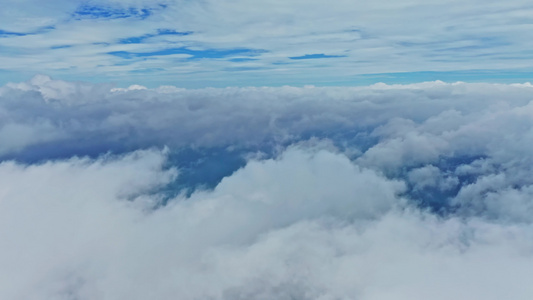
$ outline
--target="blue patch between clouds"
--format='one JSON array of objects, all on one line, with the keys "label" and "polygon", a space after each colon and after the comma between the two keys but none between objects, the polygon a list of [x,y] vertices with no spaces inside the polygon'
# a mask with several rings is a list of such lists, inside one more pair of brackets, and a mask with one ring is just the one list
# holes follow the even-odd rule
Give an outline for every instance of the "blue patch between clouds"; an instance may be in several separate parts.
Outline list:
[{"label": "blue patch between clouds", "polygon": [[253,58],[232,58],[234,59],[230,59],[229,61],[234,62],[241,62],[254,61],[258,59]]},{"label": "blue patch between clouds", "polygon": [[111,19],[132,18],[136,18],[145,19],[153,14],[154,9],[142,8],[126,8],[103,6],[85,4],[80,6],[79,6],[72,16],[76,19]]},{"label": "blue patch between clouds", "polygon": [[127,59],[155,56],[161,56],[177,54],[185,54],[193,56],[188,59],[216,58],[222,58],[234,55],[240,55],[255,56],[265,52],[264,50],[242,49],[226,49],[222,50],[218,49],[196,50],[192,50],[187,48],[182,47],[180,48],[171,48],[157,51],[149,52],[142,52],[138,53],[134,52],[120,51],[108,52],[108,54]]},{"label": "blue patch between clouds", "polygon": [[157,33],[151,34],[147,34],[142,36],[132,37],[127,38],[119,40],[119,44],[136,44],[141,43],[147,39],[153,37],[167,35],[171,35],[184,36],[192,34],[193,32],[188,31],[186,32],[182,32],[174,30],[168,29],[158,29]]},{"label": "blue patch between clouds", "polygon": [[181,32],[171,29],[158,29],[157,31],[157,35],[188,35],[193,33],[190,31],[185,32]]},{"label": "blue patch between clouds", "polygon": [[226,68],[222,69],[225,71],[232,72],[249,71],[262,70],[266,69],[263,67],[231,67],[230,68]]},{"label": "blue patch between clouds", "polygon": [[52,49],[54,50],[57,49],[71,48],[73,46],[69,45],[60,45],[56,46],[53,46],[49,48]]},{"label": "blue patch between clouds", "polygon": [[164,71],[164,69],[162,68],[147,68],[143,69],[136,69],[129,72],[131,73],[144,74],[156,72],[160,71]]},{"label": "blue patch between clouds", "polygon": [[307,54],[302,56],[288,57],[291,59],[296,60],[311,59],[330,58],[346,57],[347,56],[337,55],[327,55],[322,53],[320,54]]},{"label": "blue patch between clouds", "polygon": [[[168,200],[184,191],[189,197],[191,193],[199,189],[213,189],[225,177],[230,175],[237,170],[245,166],[246,162],[245,155],[252,153],[256,153],[257,149],[241,149],[232,151],[222,148],[203,148],[199,149],[187,148],[183,148],[177,151],[171,151],[166,167],[177,167],[180,172],[180,176],[173,182],[167,186],[162,191],[168,196]],[[266,153],[270,153],[269,149],[265,149]]]},{"label": "blue patch between clouds", "polygon": [[23,36],[28,35],[27,33],[23,33],[15,32],[0,30],[0,37],[4,37],[19,36]]},{"label": "blue patch between clouds", "polygon": [[0,38],[7,37],[21,36],[32,35],[47,32],[47,31],[55,29],[55,27],[53,26],[47,26],[39,28],[37,30],[30,32],[16,32],[1,30],[0,28]]}]

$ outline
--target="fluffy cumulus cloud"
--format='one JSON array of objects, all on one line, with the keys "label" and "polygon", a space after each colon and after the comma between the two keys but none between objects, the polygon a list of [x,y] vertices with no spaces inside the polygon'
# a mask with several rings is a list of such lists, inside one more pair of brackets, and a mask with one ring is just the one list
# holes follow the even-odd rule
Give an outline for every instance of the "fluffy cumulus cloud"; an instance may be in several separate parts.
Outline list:
[{"label": "fluffy cumulus cloud", "polygon": [[272,88],[181,89],[167,85],[151,90],[138,85],[123,89],[105,85],[61,81],[38,75],[29,82],[11,83],[0,88],[0,283],[0,299],[365,299],[530,299],[533,293],[529,280],[533,275],[533,183],[531,146],[533,142],[533,87],[528,84],[479,84],[432,82],[407,85],[378,85],[349,88],[288,87]]},{"label": "fluffy cumulus cloud", "polygon": [[401,182],[387,179],[373,171],[360,169],[343,155],[321,150],[312,152],[292,148],[276,160],[252,161],[244,168],[222,181],[212,192],[196,192],[188,199],[177,197],[167,206],[154,210],[158,197],[149,191],[170,180],[176,172],[161,169],[165,154],[159,151],[145,151],[117,157],[105,157],[95,160],[73,159],[30,166],[6,162],[0,166],[2,181],[1,221],[2,249],[0,259],[3,264],[1,297],[7,299],[295,299],[407,299],[429,297],[436,299],[471,298],[498,299],[510,293],[518,298],[527,298],[532,292],[528,280],[532,274],[533,244],[531,227],[494,223],[475,219],[464,221],[454,217],[443,219],[409,206],[400,196],[405,187]]}]

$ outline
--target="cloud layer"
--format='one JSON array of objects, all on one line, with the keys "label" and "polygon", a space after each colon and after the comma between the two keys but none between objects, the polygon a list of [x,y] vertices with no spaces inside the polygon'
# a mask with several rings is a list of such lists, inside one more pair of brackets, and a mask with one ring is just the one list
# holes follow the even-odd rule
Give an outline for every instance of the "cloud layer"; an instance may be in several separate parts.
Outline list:
[{"label": "cloud layer", "polygon": [[159,197],[146,192],[170,180],[175,173],[161,169],[165,154],[158,151],[137,152],[119,157],[107,157],[96,160],[74,159],[32,166],[4,163],[0,166],[2,189],[0,234],[3,242],[0,254],[2,285],[0,296],[7,299],[221,299],[405,299],[427,297],[438,299],[499,299],[507,294],[519,299],[531,296],[532,292],[528,280],[532,274],[533,250],[531,225],[493,222],[478,218],[463,220],[456,217],[440,218],[411,206],[398,195],[406,188],[401,182],[387,179],[373,171],[359,168],[343,155],[323,150],[313,151],[292,148],[276,160],[252,161],[244,168],[222,181],[212,192],[196,192],[187,199],[178,197],[165,207],[152,210]]},{"label": "cloud layer", "polygon": [[[434,71],[453,72],[455,79],[469,77],[468,72],[475,72],[474,77],[491,77],[496,71],[498,80],[505,80],[521,71],[531,73],[531,46],[532,7],[520,0],[505,1],[414,1],[402,2],[383,0],[366,3],[359,1],[340,1],[334,6],[324,0],[279,2],[271,0],[251,4],[247,1],[208,0],[199,2],[177,0],[151,1],[126,0],[110,1],[75,1],[53,0],[44,5],[34,0],[11,2],[0,13],[0,30],[2,69],[1,84],[13,77],[22,78],[31,74],[46,72],[64,79],[76,78],[95,81],[117,81],[123,84],[135,82],[155,86],[162,82],[187,87],[304,84],[352,84],[359,81],[377,82],[363,75],[373,74],[386,81],[393,73]],[[512,75],[504,73],[512,69]]]},{"label": "cloud layer", "polygon": [[190,90],[167,86],[151,89],[138,85],[123,89],[104,84],[58,81],[40,75],[27,82],[12,83],[0,88],[0,266],[0,299],[377,299],[529,299],[533,293],[528,281],[533,274],[533,183],[531,146],[533,142],[533,87],[529,84],[479,84],[432,82],[407,85],[377,85],[353,88],[282,87],[278,88],[235,88]]}]

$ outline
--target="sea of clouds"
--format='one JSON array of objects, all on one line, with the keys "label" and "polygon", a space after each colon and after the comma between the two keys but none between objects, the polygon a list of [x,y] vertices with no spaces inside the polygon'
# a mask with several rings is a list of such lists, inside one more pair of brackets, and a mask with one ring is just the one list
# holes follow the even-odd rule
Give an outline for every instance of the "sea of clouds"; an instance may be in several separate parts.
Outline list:
[{"label": "sea of clouds", "polygon": [[31,81],[0,86],[0,299],[129,299],[313,299],[328,300],[361,299],[531,299],[533,295],[533,165],[533,86],[529,84],[446,83],[440,81],[406,85],[378,84],[366,87],[267,87],[188,90],[165,86],[153,90],[138,86],[122,89],[106,85],[53,80],[45,76],[35,76]]}]

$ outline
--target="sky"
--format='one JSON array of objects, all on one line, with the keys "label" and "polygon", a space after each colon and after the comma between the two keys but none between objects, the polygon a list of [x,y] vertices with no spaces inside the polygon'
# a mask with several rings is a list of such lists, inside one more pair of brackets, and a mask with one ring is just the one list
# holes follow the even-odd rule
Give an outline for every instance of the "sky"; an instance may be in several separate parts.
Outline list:
[{"label": "sky", "polygon": [[185,0],[116,0],[104,1],[54,0],[50,1],[22,0],[3,3],[0,18],[0,84],[30,80],[35,74],[47,75],[57,79],[96,82],[111,82],[120,87],[138,84],[154,88],[161,85],[172,85],[184,88],[303,85],[336,86],[366,85],[380,82],[391,83],[410,83],[433,80],[506,83],[527,82],[532,74],[533,6],[524,0],[495,1],[467,0],[426,1],[418,0],[337,1],[334,6],[330,1],[317,0],[266,1],[218,0],[189,1]]},{"label": "sky", "polygon": [[323,1],[146,1],[49,1],[21,0],[3,4],[0,13],[0,299],[33,300],[410,300],[533,299],[533,97],[531,48],[533,6],[523,1]]}]

